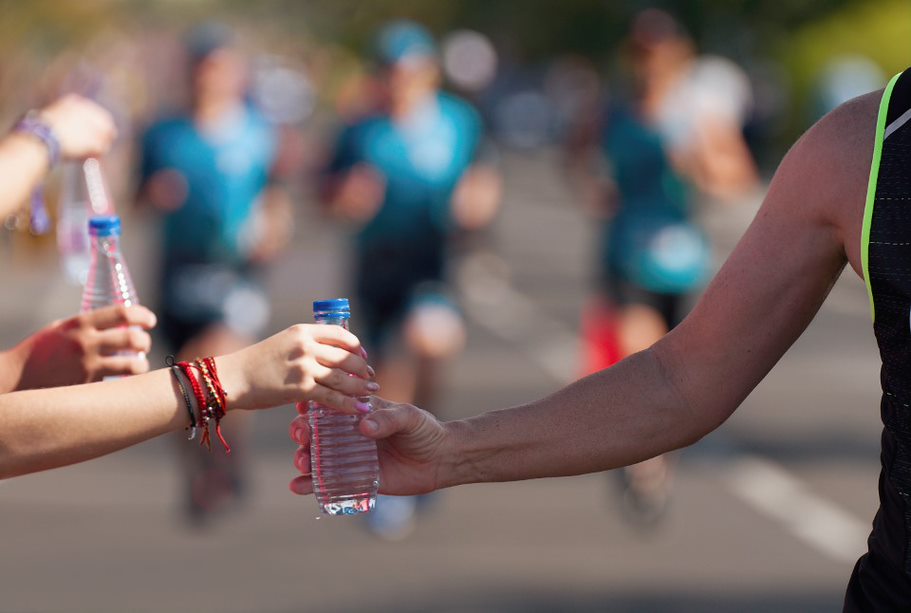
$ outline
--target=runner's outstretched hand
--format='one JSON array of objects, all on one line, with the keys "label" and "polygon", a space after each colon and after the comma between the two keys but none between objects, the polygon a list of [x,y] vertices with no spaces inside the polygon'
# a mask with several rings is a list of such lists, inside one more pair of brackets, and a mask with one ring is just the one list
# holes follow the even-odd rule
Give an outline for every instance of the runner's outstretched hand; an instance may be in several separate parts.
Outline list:
[{"label": "runner's outstretched hand", "polygon": [[[359,430],[366,436],[377,440],[380,468],[380,493],[395,495],[409,495],[426,493],[442,487],[441,473],[451,437],[446,428],[429,413],[411,405],[393,403],[375,396],[370,399],[374,410],[362,419]],[[310,431],[305,407],[299,405],[301,415],[294,420],[290,427],[291,438],[300,445],[294,460],[295,465],[302,474],[291,482],[290,489],[295,493],[304,495],[313,493],[310,472]]]}]

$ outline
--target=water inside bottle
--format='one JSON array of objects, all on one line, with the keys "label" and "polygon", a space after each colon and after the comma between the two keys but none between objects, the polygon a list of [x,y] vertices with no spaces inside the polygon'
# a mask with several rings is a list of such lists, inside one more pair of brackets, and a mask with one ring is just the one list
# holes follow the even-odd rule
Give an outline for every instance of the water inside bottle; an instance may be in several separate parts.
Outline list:
[{"label": "water inside bottle", "polygon": [[[138,305],[139,301],[131,277],[120,252],[118,239],[114,237],[108,238],[98,237],[94,254],[90,253],[90,264],[83,294],[81,311],[86,312],[116,304],[128,306]],[[128,352],[119,352],[118,355],[145,358],[144,353]]]},{"label": "water inside bottle", "polygon": [[68,162],[63,165],[57,225],[57,243],[62,269],[68,282],[82,286],[86,283],[91,257],[91,241],[88,230],[88,224],[91,213],[90,198],[82,166],[74,162]]},{"label": "water inside bottle", "polygon": [[370,512],[375,506],[378,487],[379,470],[376,443],[359,432],[358,427],[361,417],[342,413],[311,403],[309,411],[309,421],[311,429],[311,466],[314,492],[322,512],[331,516],[355,515]]},{"label": "water inside bottle", "polygon": [[90,238],[86,228],[89,220],[88,202],[74,203],[72,206],[61,211],[61,215],[57,223],[57,236],[58,248],[65,277],[69,282],[83,286],[86,282],[91,261]]}]

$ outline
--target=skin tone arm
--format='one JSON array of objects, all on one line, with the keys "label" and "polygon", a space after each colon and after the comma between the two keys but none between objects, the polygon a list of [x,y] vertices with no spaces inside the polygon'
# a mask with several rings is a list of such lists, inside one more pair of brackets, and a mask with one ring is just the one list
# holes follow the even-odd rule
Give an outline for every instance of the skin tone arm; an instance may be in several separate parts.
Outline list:
[{"label": "skin tone arm", "polygon": [[385,178],[378,171],[368,164],[360,163],[346,171],[323,179],[320,196],[330,213],[344,220],[359,223],[365,223],[374,217],[381,206],[385,191]]},{"label": "skin tone arm", "polygon": [[499,173],[495,167],[489,164],[475,163],[464,174],[460,180],[453,195],[451,204],[453,219],[459,227],[465,230],[479,230],[490,224],[498,211],[502,197],[502,181]]},{"label": "skin tone arm", "polygon": [[[76,95],[67,95],[40,111],[40,118],[50,126],[60,143],[62,157],[66,159],[80,159],[104,154],[110,147],[116,135],[113,119],[107,111],[93,102]],[[13,132],[0,141],[0,185],[5,186],[0,195],[0,219],[10,214],[25,201],[47,173],[49,160],[47,148],[34,136]]]},{"label": "skin tone arm", "polygon": [[[125,379],[60,388],[14,392],[0,396],[0,479],[75,463],[112,452],[167,432],[185,428],[188,420],[181,392],[170,370],[164,369]],[[355,399],[379,388],[372,380],[374,373],[364,360],[358,338],[338,326],[296,325],[255,345],[216,359],[219,376],[229,396],[229,410],[252,410],[311,400],[345,411],[367,410],[367,406]]]},{"label": "skin tone arm", "polygon": [[742,135],[740,126],[723,118],[704,118],[696,124],[696,132],[692,144],[684,151],[677,152],[672,156],[677,166],[705,192],[717,198],[732,201],[757,187],[759,181],[756,168]]},{"label": "skin tone arm", "polygon": [[[822,120],[801,139],[783,161],[756,218],[689,318],[659,342],[613,367],[579,381],[537,402],[442,425],[420,409],[377,401],[378,410],[361,422],[361,432],[379,440],[382,491],[391,494],[412,494],[469,482],[504,481],[595,472],[630,464],[694,443],[725,421],[808,325],[848,261],[860,275],[860,234],[879,92],[851,101]],[[309,471],[306,422],[299,418],[292,425],[291,436],[302,445],[294,461],[302,472]],[[290,485],[296,493],[310,493],[310,477],[299,477]]]}]

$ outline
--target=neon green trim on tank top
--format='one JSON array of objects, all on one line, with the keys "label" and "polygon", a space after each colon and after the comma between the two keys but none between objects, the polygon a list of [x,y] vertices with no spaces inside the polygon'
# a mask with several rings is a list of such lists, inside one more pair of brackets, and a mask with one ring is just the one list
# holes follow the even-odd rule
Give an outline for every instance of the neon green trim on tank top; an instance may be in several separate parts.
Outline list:
[{"label": "neon green trim on tank top", "polygon": [[900,72],[891,79],[885,89],[880,103],[876,126],[874,150],[870,170],[862,227],[861,243],[862,269],[870,303],[871,320],[875,322],[875,311],[872,287],[869,274],[869,241],[881,156],[890,98],[895,84],[901,74]]}]

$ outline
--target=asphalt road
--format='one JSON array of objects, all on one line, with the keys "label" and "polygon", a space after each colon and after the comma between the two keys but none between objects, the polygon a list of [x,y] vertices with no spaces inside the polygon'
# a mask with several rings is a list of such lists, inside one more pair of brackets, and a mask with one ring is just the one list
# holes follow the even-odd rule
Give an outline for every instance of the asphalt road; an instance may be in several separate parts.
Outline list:
[{"label": "asphalt road", "polygon": [[[652,532],[636,530],[620,518],[617,496],[605,474],[497,485],[464,486],[441,494],[409,539],[392,545],[373,540],[355,519],[316,519],[315,501],[288,494],[293,446],[285,434],[290,408],[257,416],[253,449],[253,492],[247,506],[201,533],[189,530],[178,513],[179,491],[172,440],[157,440],[109,457],[67,469],[0,482],[0,611],[100,611],[341,612],[362,610],[447,613],[580,611],[591,612],[806,612],[839,611],[844,587],[875,511],[878,464],[878,360],[862,281],[847,271],[809,329],[727,423],[696,446],[679,454],[673,506],[665,522]],[[592,228],[570,196],[551,153],[504,157],[507,199],[502,216],[485,243],[486,255],[463,258],[460,277],[470,329],[469,346],[448,372],[444,417],[457,418],[538,398],[576,375],[578,316],[588,295]],[[273,270],[274,328],[309,317],[309,300],[344,293],[345,242],[313,214],[304,211],[292,253]],[[0,307],[4,347],[44,322],[77,309],[78,290],[64,285],[51,258],[32,257],[29,250],[0,241]],[[154,236],[146,222],[134,217],[127,233],[127,251],[142,295],[155,297],[147,252]],[[704,215],[722,254],[733,245],[755,208],[708,207]]]}]

